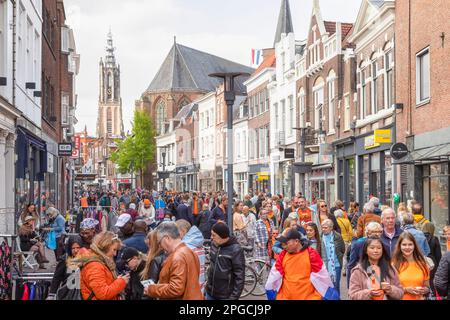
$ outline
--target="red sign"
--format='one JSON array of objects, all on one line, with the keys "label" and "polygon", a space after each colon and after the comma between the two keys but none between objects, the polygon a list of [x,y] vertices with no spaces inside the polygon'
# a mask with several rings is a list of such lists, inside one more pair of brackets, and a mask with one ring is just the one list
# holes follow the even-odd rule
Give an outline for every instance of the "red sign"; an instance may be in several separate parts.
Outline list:
[{"label": "red sign", "polygon": [[132,182],[128,179],[122,179],[121,178],[120,183],[128,184]]},{"label": "red sign", "polygon": [[72,158],[79,158],[80,154],[80,150],[79,149],[75,149],[73,150],[72,151]]},{"label": "red sign", "polygon": [[75,149],[80,150],[80,140],[81,140],[79,135],[78,135],[76,136],[75,137]]}]

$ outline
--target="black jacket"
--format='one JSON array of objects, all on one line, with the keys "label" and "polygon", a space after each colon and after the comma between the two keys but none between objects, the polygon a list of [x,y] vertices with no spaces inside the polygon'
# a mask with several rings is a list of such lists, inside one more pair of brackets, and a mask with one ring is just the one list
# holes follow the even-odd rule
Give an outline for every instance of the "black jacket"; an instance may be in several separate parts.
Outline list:
[{"label": "black jacket", "polygon": [[141,275],[140,275],[143,270],[145,266],[145,262],[141,260],[141,262],[136,270],[137,271],[131,271],[130,274],[130,281],[129,281],[125,290],[125,294],[126,300],[142,300],[142,299],[144,295],[143,290],[144,292],[144,288],[141,283]]},{"label": "black jacket", "polygon": [[245,259],[243,250],[237,241],[235,237],[231,237],[229,241],[222,246],[218,246],[213,243],[211,244],[210,259],[210,266],[208,270],[207,279],[206,291],[208,294],[216,299],[223,300],[237,300],[239,299],[244,287],[245,271]]},{"label": "black jacket", "polygon": [[148,278],[152,280],[156,283],[158,283],[159,279],[160,272],[162,268],[167,257],[167,254],[163,252],[162,251],[159,255],[154,258],[150,265],[150,273]]},{"label": "black jacket", "polygon": [[58,263],[56,267],[49,291],[49,294],[56,294],[57,290],[59,289],[60,285],[66,281],[69,275],[67,272],[67,268],[66,263],[67,255],[64,255],[63,257]]},{"label": "black jacket", "polygon": [[449,281],[450,275],[450,251],[447,251],[442,258],[437,269],[434,279],[434,284],[436,289],[440,296],[444,297],[447,296],[447,300],[450,300],[450,285]]},{"label": "black jacket", "polygon": [[191,223],[192,226],[193,222],[193,217],[191,207],[186,204],[182,203],[177,207],[176,211],[176,215],[175,216],[177,221],[182,219],[187,221]]},{"label": "black jacket", "polygon": [[209,239],[211,238],[211,234],[212,224],[209,218],[210,218],[211,214],[211,211],[207,210],[205,211],[201,211],[199,215],[199,227],[198,227],[202,234],[205,239]]},{"label": "black jacket", "polygon": [[438,266],[442,257],[441,246],[438,238],[428,233],[424,233],[430,248],[430,254],[429,256],[433,261],[435,265],[435,269]]}]

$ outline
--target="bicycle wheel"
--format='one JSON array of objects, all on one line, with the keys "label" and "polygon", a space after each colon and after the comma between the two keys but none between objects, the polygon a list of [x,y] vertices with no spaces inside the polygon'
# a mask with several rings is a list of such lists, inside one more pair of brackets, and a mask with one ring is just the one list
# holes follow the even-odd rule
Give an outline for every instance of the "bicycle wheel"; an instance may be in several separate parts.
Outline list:
[{"label": "bicycle wheel", "polygon": [[253,269],[253,268],[246,264],[245,267],[245,272],[244,287],[242,292],[241,297],[242,298],[249,296],[254,290],[256,286],[257,282],[257,277],[256,273]]},{"label": "bicycle wheel", "polygon": [[255,260],[251,263],[255,271],[257,276],[257,280],[255,288],[253,291],[253,295],[258,296],[262,296],[266,294],[265,285],[269,276],[271,268],[270,264],[262,260]]}]

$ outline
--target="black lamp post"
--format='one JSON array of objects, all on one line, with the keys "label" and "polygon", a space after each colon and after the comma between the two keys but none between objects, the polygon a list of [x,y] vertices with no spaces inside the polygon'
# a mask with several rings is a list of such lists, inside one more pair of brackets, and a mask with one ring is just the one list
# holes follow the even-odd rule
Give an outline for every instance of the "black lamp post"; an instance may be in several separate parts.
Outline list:
[{"label": "black lamp post", "polygon": [[232,215],[233,199],[233,107],[236,95],[234,90],[234,86],[235,78],[241,76],[248,76],[251,74],[238,72],[233,73],[232,72],[228,73],[213,73],[208,76],[223,79],[224,83],[224,98],[227,105],[227,139],[228,143],[227,168],[227,190],[228,198],[227,215],[228,225],[230,230],[230,234],[233,234],[233,219]]},{"label": "black lamp post", "polygon": [[163,190],[161,191],[165,191],[165,173],[166,169],[165,166],[166,160],[165,162],[167,152],[167,148],[165,145],[164,147],[160,147],[158,148],[162,149],[161,155],[162,157],[163,175]]}]

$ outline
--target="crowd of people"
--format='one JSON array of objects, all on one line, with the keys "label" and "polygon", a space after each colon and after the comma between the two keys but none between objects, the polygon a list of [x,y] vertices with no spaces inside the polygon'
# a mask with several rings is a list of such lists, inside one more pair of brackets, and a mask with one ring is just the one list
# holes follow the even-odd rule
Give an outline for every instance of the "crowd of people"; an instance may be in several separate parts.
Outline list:
[{"label": "crowd of people", "polygon": [[[344,203],[338,199],[330,209],[326,201],[320,199],[310,202],[300,194],[291,199],[286,199],[281,195],[251,192],[242,199],[234,198],[230,201],[224,192],[198,193],[194,192],[184,193],[161,192],[137,189],[120,192],[83,191],[78,195],[79,207],[74,213],[74,219],[66,219],[53,207],[46,208],[47,222],[43,224],[33,204],[28,205],[19,217],[19,232],[22,251],[36,251],[41,269],[49,262],[45,255],[43,234],[53,232],[56,241],[54,251],[57,264],[48,299],[65,299],[60,290],[74,273],[79,275],[80,300],[118,300],[167,299],[206,300],[239,299],[245,286],[246,250],[251,247],[251,257],[267,262],[272,268],[265,285],[268,299],[288,300],[329,299],[371,300],[398,299],[409,300],[442,299],[449,296],[450,226],[443,229],[447,240],[447,251],[442,256],[442,249],[433,224],[424,217],[422,205],[417,202],[401,203],[396,210],[381,204],[379,198],[373,197],[360,209],[359,203],[351,202],[347,211]],[[228,206],[232,206],[233,233],[228,228]],[[340,290],[347,287],[348,295],[344,296]]]}]

